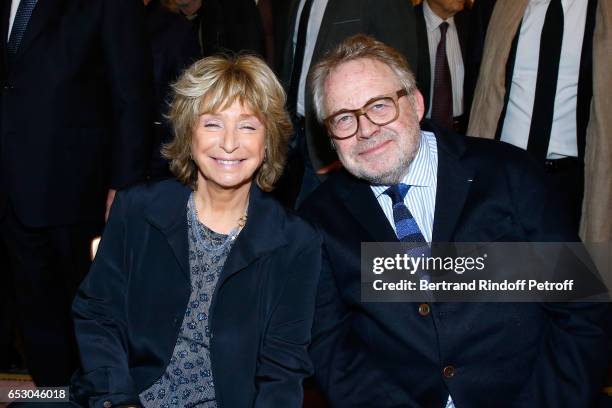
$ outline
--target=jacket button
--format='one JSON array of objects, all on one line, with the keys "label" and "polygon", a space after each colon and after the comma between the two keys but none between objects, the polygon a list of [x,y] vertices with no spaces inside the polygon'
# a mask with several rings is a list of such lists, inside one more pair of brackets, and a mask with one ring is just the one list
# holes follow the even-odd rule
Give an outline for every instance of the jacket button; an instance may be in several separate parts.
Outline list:
[{"label": "jacket button", "polygon": [[109,400],[105,401],[104,400],[103,407],[106,408],[111,408],[112,406],[112,405],[111,401],[107,401]]},{"label": "jacket button", "polygon": [[418,308],[418,313],[422,316],[427,316],[430,314],[431,310],[430,306],[426,303],[422,303],[424,304],[420,304]]},{"label": "jacket button", "polygon": [[444,367],[442,373],[443,371],[443,376],[448,379],[453,377],[455,374],[455,367],[451,365],[447,365],[449,366]]}]

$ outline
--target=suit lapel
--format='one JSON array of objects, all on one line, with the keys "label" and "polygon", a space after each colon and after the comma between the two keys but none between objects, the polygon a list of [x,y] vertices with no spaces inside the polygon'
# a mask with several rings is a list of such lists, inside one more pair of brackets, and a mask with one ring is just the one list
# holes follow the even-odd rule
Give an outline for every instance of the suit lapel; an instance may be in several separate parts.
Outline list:
[{"label": "suit lapel", "polygon": [[329,30],[339,7],[339,1],[329,0],[327,3],[326,7],[316,41],[312,56],[310,68],[318,61],[322,53],[326,51],[325,45]]},{"label": "suit lapel", "polygon": [[8,59],[7,56],[7,47],[6,47],[8,39],[8,30],[10,14],[11,4],[11,0],[6,0],[2,2],[2,7],[0,11],[1,15],[0,20],[0,25],[1,45],[0,44],[1,53],[0,58],[2,58],[2,66],[4,71],[6,72]]},{"label": "suit lapel", "polygon": [[452,238],[454,230],[461,215],[474,175],[474,170],[468,167],[460,160],[465,148],[464,137],[454,134],[448,134],[432,127],[436,135],[438,150],[438,167],[436,199],[432,242],[449,242]]},{"label": "suit lapel", "polygon": [[[282,215],[280,205],[273,198],[266,196],[254,183],[250,192],[248,216],[248,221],[245,227],[238,237],[226,261],[218,283],[219,287],[230,277],[244,268],[266,253],[286,244],[285,237],[280,226]],[[163,233],[184,274],[190,281],[188,235],[188,229],[186,213],[187,202],[191,193],[190,188],[175,181],[166,181],[154,186],[158,191],[154,193],[149,205],[145,210],[148,221]]]},{"label": "suit lapel", "polygon": [[423,5],[421,4],[414,8],[415,13],[416,29],[419,47],[419,61],[421,61],[418,65],[417,79],[419,88],[424,97],[426,108],[426,113],[429,109],[430,101],[431,76],[431,72],[428,36],[426,24],[423,12]]},{"label": "suit lapel", "polygon": [[348,211],[363,228],[370,234],[372,242],[397,242],[397,237],[369,185],[365,182],[357,179],[344,173],[341,182],[337,184],[339,187],[337,192],[340,200]]},{"label": "suit lapel", "polygon": [[63,6],[64,0],[38,0],[35,6],[23,36],[22,40],[15,57],[16,61],[23,54],[32,43],[41,33],[45,26],[55,19],[59,18],[63,10]]},{"label": "suit lapel", "polygon": [[467,28],[469,21],[469,10],[463,10],[455,15],[454,20],[456,26],[462,57],[463,63],[465,67],[466,62],[467,48]]},{"label": "suit lapel", "polygon": [[290,11],[289,28],[287,35],[287,39],[285,43],[284,54],[284,62],[281,74],[281,79],[288,90],[290,84],[294,61],[294,57],[293,40],[296,28],[296,24],[298,24],[297,17],[298,9],[299,11],[300,0],[293,0]]},{"label": "suit lapel", "polygon": [[218,282],[219,288],[232,276],[242,270],[262,256],[278,248],[287,244],[280,224],[283,217],[283,210],[274,199],[266,195],[253,183],[249,197],[248,220],[246,225],[238,237],[228,257]]},{"label": "suit lapel", "polygon": [[[451,240],[462,211],[474,177],[474,170],[463,163],[461,159],[465,149],[464,137],[454,134],[448,134],[436,128],[427,121],[423,130],[435,132],[438,148],[438,166],[436,198],[432,241],[437,242],[447,242]],[[341,201],[348,211],[356,220],[370,235],[373,242],[396,242],[397,238],[368,184],[344,173],[343,180],[336,184],[339,186],[337,193]]]},{"label": "suit lapel", "polygon": [[182,271],[190,282],[188,236],[188,230],[186,212],[187,202],[191,193],[190,188],[175,181],[164,181],[152,187],[158,190],[154,195],[145,211],[145,216],[152,225],[159,229],[161,233],[165,236],[170,247]]}]

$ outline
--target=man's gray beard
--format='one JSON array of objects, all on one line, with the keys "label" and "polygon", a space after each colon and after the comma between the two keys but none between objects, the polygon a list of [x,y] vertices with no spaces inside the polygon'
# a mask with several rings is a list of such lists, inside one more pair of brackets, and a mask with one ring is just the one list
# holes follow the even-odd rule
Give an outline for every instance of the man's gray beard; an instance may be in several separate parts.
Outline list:
[{"label": "man's gray beard", "polygon": [[373,185],[395,185],[400,183],[403,179],[407,173],[408,169],[413,157],[404,157],[400,164],[390,171],[375,175],[369,174],[366,172],[361,170],[354,173],[352,172],[355,176],[368,182]]},{"label": "man's gray beard", "polygon": [[413,151],[406,155],[401,157],[399,164],[389,171],[379,174],[370,174],[362,169],[353,169],[347,168],[348,171],[356,177],[364,180],[373,185],[395,185],[401,183],[401,182],[408,172],[409,166],[417,153],[420,145],[420,128],[417,121],[417,127],[413,131],[412,137],[417,141],[417,146]]}]

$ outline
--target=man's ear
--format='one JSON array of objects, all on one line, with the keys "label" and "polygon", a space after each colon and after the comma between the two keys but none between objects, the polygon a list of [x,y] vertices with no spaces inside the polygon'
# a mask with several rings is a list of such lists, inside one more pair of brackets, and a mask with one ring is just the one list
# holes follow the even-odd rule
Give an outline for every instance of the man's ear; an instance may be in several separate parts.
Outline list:
[{"label": "man's ear", "polygon": [[419,122],[420,122],[425,114],[425,108],[423,95],[421,93],[418,89],[414,89],[414,96],[415,108],[418,118]]}]

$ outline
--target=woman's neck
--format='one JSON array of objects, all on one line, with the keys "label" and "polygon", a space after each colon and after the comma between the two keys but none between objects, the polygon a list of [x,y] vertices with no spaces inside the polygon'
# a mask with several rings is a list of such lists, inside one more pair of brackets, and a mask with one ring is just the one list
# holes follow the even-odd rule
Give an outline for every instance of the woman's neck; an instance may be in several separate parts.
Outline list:
[{"label": "woman's neck", "polygon": [[226,189],[203,182],[198,182],[198,186],[194,194],[194,199],[199,221],[214,231],[223,234],[227,234],[233,230],[239,223],[240,218],[246,214],[248,202],[249,193],[251,182],[234,189]]}]

